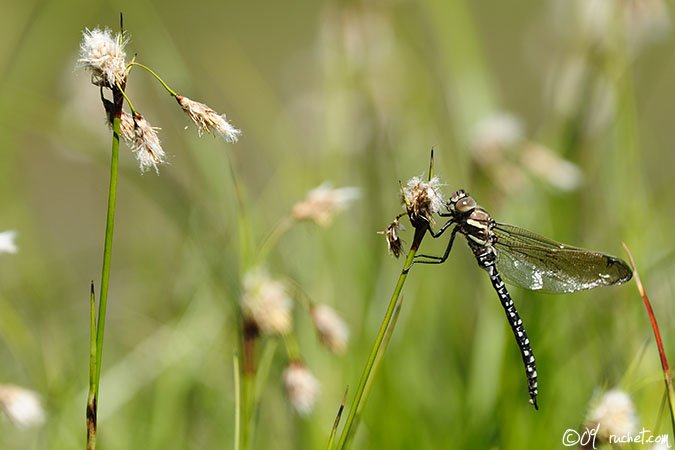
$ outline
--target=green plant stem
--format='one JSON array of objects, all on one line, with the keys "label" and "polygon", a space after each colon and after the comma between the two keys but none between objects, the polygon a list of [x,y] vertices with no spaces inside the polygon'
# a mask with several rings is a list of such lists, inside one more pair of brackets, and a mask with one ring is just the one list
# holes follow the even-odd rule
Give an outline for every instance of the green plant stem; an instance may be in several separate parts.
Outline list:
[{"label": "green plant stem", "polygon": [[242,375],[241,398],[241,416],[241,450],[248,450],[250,447],[251,422],[253,414],[253,403],[252,399],[254,395],[255,383],[255,374],[244,371]]},{"label": "green plant stem", "polygon": [[347,386],[345,390],[344,394],[337,413],[330,433],[327,446],[327,450],[332,450],[334,439],[336,435],[344,407],[346,403],[348,394],[349,386]]},{"label": "green plant stem", "polygon": [[265,261],[270,251],[290,229],[296,222],[292,217],[288,216],[281,220],[269,234],[263,239],[262,243],[259,247],[256,257],[257,262]]},{"label": "green plant stem", "polygon": [[386,350],[389,340],[386,336],[391,336],[392,330],[388,332],[394,316],[401,292],[408,275],[408,270],[413,262],[416,253],[420,243],[428,228],[426,225],[416,227],[414,240],[408,253],[403,270],[400,275],[369,356],[357,388],[354,399],[337,447],[340,450],[348,448],[357,426],[356,416],[363,409],[363,404],[367,397],[363,395],[367,385],[370,384],[375,373],[374,368],[381,356]]},{"label": "green plant stem", "polygon": [[119,152],[120,118],[118,114],[113,121],[113,136],[111,156],[110,177],[107,212],[103,261],[101,280],[96,338],[96,391],[98,392],[101,371],[102,351],[104,336],[108,293],[112,250],[117,188]]},{"label": "green plant stem", "polygon": [[[94,450],[96,446],[96,424],[99,388],[100,380],[106,315],[112,250],[118,171],[120,123],[121,106],[122,102],[121,98],[116,98],[116,106],[117,110],[113,120],[113,134],[111,156],[110,177],[103,258],[98,310],[98,315],[95,328],[95,344],[94,367],[90,367],[90,394],[88,399],[87,410],[88,433],[87,446],[88,450]],[[92,316],[92,327],[95,319]]]},{"label": "green plant stem", "polygon": [[168,86],[169,85],[151,69],[143,64],[133,61],[128,64],[128,66],[137,66],[147,71],[148,72],[157,79],[168,92],[175,98],[178,94]]},{"label": "green plant stem", "polygon": [[233,371],[234,381],[235,403],[235,419],[234,442],[234,450],[241,450],[241,417],[242,411],[241,390],[241,386],[239,362],[239,356],[236,352],[233,357]]},{"label": "green plant stem", "polygon": [[96,416],[96,380],[95,376],[96,372],[96,306],[94,284],[92,280],[90,287],[90,350],[89,373],[89,390],[87,402],[86,418],[87,424],[87,449],[94,449],[96,445],[96,427],[97,423]]}]

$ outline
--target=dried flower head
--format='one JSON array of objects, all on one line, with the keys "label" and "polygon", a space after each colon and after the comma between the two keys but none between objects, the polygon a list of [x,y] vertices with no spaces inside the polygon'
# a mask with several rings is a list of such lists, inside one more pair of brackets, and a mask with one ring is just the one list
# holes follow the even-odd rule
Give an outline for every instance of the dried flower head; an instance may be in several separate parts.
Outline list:
[{"label": "dried flower head", "polygon": [[291,362],[283,374],[283,378],[290,402],[294,409],[301,415],[305,416],[311,413],[318,396],[320,386],[318,381],[310,371],[306,368],[302,362]]},{"label": "dried flower head", "polygon": [[226,119],[224,114],[220,115],[215,111],[205,104],[194,101],[186,97],[178,95],[176,99],[183,110],[197,126],[200,136],[205,132],[209,132],[220,135],[227,141],[232,143],[237,142],[241,131],[237,129],[230,123]]},{"label": "dried flower head", "polygon": [[402,201],[406,206],[409,217],[414,222],[420,218],[430,223],[433,223],[433,214],[438,213],[444,205],[443,197],[440,188],[441,184],[439,178],[435,177],[428,181],[424,181],[422,177],[415,176],[409,180],[403,189],[403,193]]},{"label": "dried flower head", "polygon": [[128,43],[128,39],[120,33],[113,34],[111,30],[107,28],[103,29],[96,28],[92,30],[86,29],[83,33],[83,40],[80,46],[80,57],[77,63],[90,71],[92,75],[92,83],[99,86],[112,88],[118,86],[123,87],[127,77],[124,46]]},{"label": "dried flower head", "polygon": [[127,112],[123,111],[121,115],[121,134],[124,140],[134,153],[139,163],[140,168],[143,173],[152,167],[158,174],[158,165],[165,163],[165,153],[161,146],[157,131],[160,128],[152,127],[141,114],[137,113],[133,116]]},{"label": "dried flower head", "polygon": [[297,220],[306,220],[313,221],[321,226],[329,226],[336,212],[346,209],[352,202],[359,198],[360,194],[360,190],[355,187],[347,187],[332,189],[328,183],[325,183],[310,191],[305,199],[295,204],[292,209],[292,216]]},{"label": "dried flower head", "polygon": [[335,353],[342,354],[346,349],[349,336],[349,329],[347,325],[334,309],[326,305],[321,304],[311,307],[311,315],[320,339],[322,343]]},{"label": "dried flower head", "polygon": [[635,433],[638,425],[638,421],[631,398],[625,392],[618,390],[611,390],[602,396],[596,406],[592,408],[587,417],[586,425],[589,429],[599,425],[598,435],[597,435],[599,442],[608,442],[610,436],[624,437]]},{"label": "dried flower head", "polygon": [[12,230],[7,230],[9,231],[0,232],[0,253],[17,253],[18,249],[15,243],[16,231]]},{"label": "dried flower head", "polygon": [[20,427],[25,428],[42,424],[45,419],[45,414],[38,395],[33,391],[13,385],[0,385],[0,409],[2,409],[11,422]]},{"label": "dried flower head", "polygon": [[402,240],[400,239],[399,232],[403,229],[403,225],[400,222],[400,218],[398,217],[383,231],[377,232],[384,235],[386,240],[389,253],[398,258],[401,254],[403,250],[402,245]]},{"label": "dried flower head", "polygon": [[245,317],[254,322],[263,334],[286,334],[290,332],[292,327],[292,320],[291,311],[293,303],[288,294],[286,285],[282,282],[271,279],[267,271],[260,269],[254,269],[245,275],[243,283],[243,294],[241,300],[242,307]]}]

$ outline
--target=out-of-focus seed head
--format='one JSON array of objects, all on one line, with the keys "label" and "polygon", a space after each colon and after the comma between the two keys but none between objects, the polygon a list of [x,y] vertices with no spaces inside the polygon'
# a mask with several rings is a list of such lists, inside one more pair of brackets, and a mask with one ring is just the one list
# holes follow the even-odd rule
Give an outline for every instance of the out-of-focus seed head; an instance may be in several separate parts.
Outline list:
[{"label": "out-of-focus seed head", "polygon": [[471,132],[471,147],[473,155],[481,164],[488,164],[497,161],[501,158],[501,153],[512,148],[523,140],[523,127],[521,121],[514,115],[507,113],[497,113],[488,116],[476,123]]},{"label": "out-of-focus seed head", "polygon": [[562,158],[551,150],[544,146],[535,143],[526,145],[522,152],[521,159],[522,163],[530,172],[559,190],[566,191],[571,191],[576,189],[580,186],[583,177],[580,169],[574,164]]},{"label": "out-of-focus seed head", "polygon": [[302,416],[307,416],[312,412],[318,396],[320,387],[319,382],[310,371],[306,368],[302,362],[291,362],[283,374],[283,378],[289,400],[294,409]]},{"label": "out-of-focus seed head", "polygon": [[292,330],[292,317],[291,312],[293,303],[288,294],[286,285],[280,281],[272,280],[266,270],[258,268],[249,272],[244,276],[241,303],[244,316],[256,324],[261,333],[271,335],[286,335]]},{"label": "out-of-focus seed head", "polygon": [[401,254],[403,250],[402,244],[402,240],[400,239],[399,232],[403,229],[403,225],[400,223],[400,219],[398,217],[383,231],[377,232],[384,235],[386,240],[389,253],[395,257],[398,258]]},{"label": "out-of-focus seed head", "polygon": [[403,190],[402,197],[402,201],[406,207],[409,216],[412,222],[414,222],[421,218],[429,223],[434,223],[433,215],[437,213],[443,208],[444,204],[443,196],[440,190],[441,183],[438,177],[434,177],[430,180],[426,181],[421,177],[416,176],[409,180]]},{"label": "out-of-focus seed head", "polygon": [[197,126],[200,137],[204,132],[208,132],[222,136],[227,141],[233,143],[238,141],[241,131],[228,122],[224,114],[219,114],[207,105],[199,102],[194,101],[186,97],[178,95],[176,99],[183,110]]},{"label": "out-of-focus seed head", "polygon": [[625,437],[635,433],[638,426],[638,421],[632,400],[625,392],[618,390],[612,390],[605,393],[594,407],[590,410],[585,424],[587,428],[594,428],[599,425],[597,437],[600,443],[604,443],[608,442],[610,436]]},{"label": "out-of-focus seed head", "polygon": [[13,254],[18,252],[18,248],[15,243],[16,231],[12,230],[7,230],[9,231],[0,232],[0,253],[9,253]]},{"label": "out-of-focus seed head", "polygon": [[0,408],[13,424],[19,427],[24,428],[40,425],[45,421],[45,414],[39,398],[38,394],[30,390],[18,386],[10,385],[0,385]]},{"label": "out-of-focus seed head", "polygon": [[311,315],[320,339],[323,344],[335,353],[342,354],[346,349],[349,337],[349,329],[347,325],[334,309],[326,305],[316,305],[311,308]]},{"label": "out-of-focus seed head", "polygon": [[123,87],[127,77],[124,46],[128,43],[128,39],[120,33],[113,34],[111,30],[107,28],[103,29],[96,28],[92,30],[85,29],[82,42],[80,46],[80,57],[78,60],[78,64],[91,72],[92,78],[92,83],[98,86],[113,88],[117,86]]},{"label": "out-of-focus seed head", "polygon": [[[121,124],[120,129],[121,135],[136,157],[138,161],[141,172],[145,172],[152,167],[158,174],[158,166],[165,163],[165,153],[161,146],[157,131],[161,128],[152,127],[142,115],[137,113],[133,116],[123,110],[120,118]],[[109,123],[110,127],[113,124]]]},{"label": "out-of-focus seed head", "polygon": [[293,218],[299,221],[304,220],[312,221],[321,226],[325,227],[331,224],[334,216],[338,212],[343,210],[360,197],[360,190],[355,187],[331,188],[328,183],[325,183],[310,191],[305,199],[295,204],[292,209],[292,214]]}]

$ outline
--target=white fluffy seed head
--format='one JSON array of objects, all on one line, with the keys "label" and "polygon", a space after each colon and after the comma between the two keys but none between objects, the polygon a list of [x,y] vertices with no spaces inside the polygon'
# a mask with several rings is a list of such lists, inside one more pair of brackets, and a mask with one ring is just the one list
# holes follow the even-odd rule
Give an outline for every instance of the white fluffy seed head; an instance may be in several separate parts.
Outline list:
[{"label": "white fluffy seed head", "polygon": [[45,414],[39,398],[38,394],[30,390],[18,386],[10,385],[0,385],[0,408],[6,415],[12,423],[19,427],[24,428],[40,425],[45,421]]},{"label": "white fluffy seed head", "polygon": [[300,415],[305,416],[309,415],[312,411],[316,402],[319,393],[320,385],[318,381],[310,371],[306,368],[302,362],[291,362],[283,374],[283,379],[290,403],[293,407]]},{"label": "white fluffy seed head", "polygon": [[228,122],[224,114],[219,114],[207,105],[199,102],[194,101],[186,97],[178,95],[176,99],[183,110],[197,126],[200,137],[204,132],[208,132],[222,136],[227,141],[233,143],[238,141],[241,131]]},{"label": "white fluffy seed head", "polygon": [[412,221],[422,218],[428,222],[433,223],[433,215],[439,212],[443,208],[444,204],[443,196],[440,190],[441,184],[439,177],[434,177],[430,180],[426,181],[421,177],[415,176],[409,180],[403,190],[403,196],[402,200]]},{"label": "white fluffy seed head", "polygon": [[586,426],[592,428],[599,425],[598,435],[597,436],[600,442],[608,442],[610,435],[619,437],[633,435],[636,431],[638,426],[638,422],[633,403],[629,395],[622,391],[618,390],[612,390],[605,393],[590,411],[587,418]]},{"label": "white fluffy seed head", "polygon": [[305,199],[295,204],[292,209],[292,215],[294,219],[312,221],[321,226],[325,227],[331,224],[335,214],[348,208],[350,204],[360,197],[360,189],[354,187],[332,188],[329,183],[324,183],[308,193]]},{"label": "white fluffy seed head", "polygon": [[291,313],[293,302],[288,294],[286,284],[272,279],[264,269],[255,269],[245,274],[243,282],[243,292],[241,303],[244,316],[255,323],[258,327],[261,333],[271,335],[285,335],[291,331],[293,322]]},{"label": "white fluffy seed head", "polygon": [[349,329],[347,325],[334,309],[326,305],[321,304],[311,307],[311,315],[321,342],[332,351],[338,354],[342,354],[346,349],[349,337]]},{"label": "white fluffy seed head", "polygon": [[158,166],[166,162],[165,153],[161,146],[157,131],[161,128],[152,127],[142,115],[138,113],[133,116],[127,112],[123,111],[120,118],[121,122],[121,135],[136,157],[140,168],[141,172],[145,172],[152,167],[158,174]]},{"label": "white fluffy seed head", "polygon": [[18,252],[18,248],[15,243],[16,231],[12,230],[7,230],[9,231],[0,232],[0,253],[9,253],[13,254]]},{"label": "white fluffy seed head", "polygon": [[78,64],[91,72],[92,78],[92,83],[98,86],[113,88],[117,86],[124,86],[126,79],[126,64],[125,60],[126,56],[124,48],[128,41],[126,37],[120,33],[113,34],[111,30],[107,28],[101,29],[95,28],[92,30],[86,29],[83,33],[83,39],[80,45],[80,56],[78,60]]}]

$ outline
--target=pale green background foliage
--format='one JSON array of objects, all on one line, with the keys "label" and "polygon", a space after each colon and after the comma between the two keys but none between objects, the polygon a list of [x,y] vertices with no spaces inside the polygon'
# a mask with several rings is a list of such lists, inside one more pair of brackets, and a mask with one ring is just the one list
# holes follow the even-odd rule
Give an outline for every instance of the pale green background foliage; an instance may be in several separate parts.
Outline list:
[{"label": "pale green background foliage", "polygon": [[[0,449],[84,449],[88,345],[88,290],[100,272],[110,141],[97,91],[85,73],[74,70],[82,29],[99,25],[117,29],[120,10],[132,39],[127,52],[158,71],[178,92],[210,104],[244,131],[240,143],[230,146],[208,135],[200,138],[173,101],[148,75],[134,69],[127,89],[137,108],[160,132],[171,164],[141,176],[131,153],[123,146],[100,408],[100,446],[106,449],[232,448],[234,402],[232,369],[240,272],[238,213],[230,172],[232,166],[242,185],[251,238],[257,243],[307,191],[326,180],[362,188],[362,200],[325,230],[306,223],[293,229],[270,256],[270,272],[296,281],[314,300],[335,306],[350,324],[353,339],[344,357],[331,356],[318,344],[306,313],[295,310],[303,358],[323,384],[315,414],[304,420],[292,415],[279,381],[286,359],[280,350],[274,362],[258,420],[256,449],[323,448],[343,389],[356,383],[402,263],[387,255],[381,231],[399,211],[398,182],[425,171],[430,147],[436,147],[437,173],[447,184],[445,195],[463,186],[500,221],[513,222],[561,241],[622,255],[621,240],[633,249],[660,322],[667,350],[675,350],[673,294],[674,164],[675,64],[672,34],[630,53],[615,41],[607,52],[589,48],[574,14],[575,2],[432,0],[424,2],[189,2],[5,0],[0,22],[0,230],[18,229],[18,255],[0,255],[0,380],[39,390],[49,413],[45,427],[23,432],[0,420]],[[619,385],[634,397],[642,425],[659,433],[668,431],[666,416],[657,424],[663,388],[651,330],[633,284],[560,297],[511,289],[539,358],[540,412],[528,405],[522,363],[495,293],[464,245],[462,241],[444,267],[415,267],[405,288],[403,311],[368,403],[355,444],[359,448],[558,448],[563,431],[581,424],[594,391]],[[489,171],[478,170],[469,151],[470,128],[477,121],[496,111],[509,111],[522,119],[527,137],[547,146],[578,165],[586,181],[578,191],[563,193],[532,177],[505,193]],[[573,56],[591,66],[587,91],[577,95],[579,106],[565,118],[554,107],[556,79]],[[602,118],[594,107],[600,78],[612,99]],[[426,243],[426,252],[440,252],[442,243]]]}]

